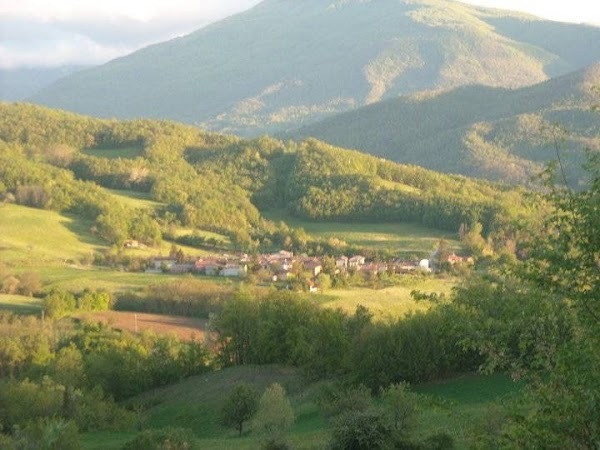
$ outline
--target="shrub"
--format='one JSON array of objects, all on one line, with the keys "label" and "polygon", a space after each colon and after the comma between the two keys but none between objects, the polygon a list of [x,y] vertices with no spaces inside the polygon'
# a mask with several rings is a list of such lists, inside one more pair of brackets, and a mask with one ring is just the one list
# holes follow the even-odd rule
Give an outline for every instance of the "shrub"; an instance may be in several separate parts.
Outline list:
[{"label": "shrub", "polygon": [[393,436],[393,428],[383,411],[372,409],[364,411],[356,410],[350,410],[339,415],[332,420],[332,435],[331,448],[343,450],[347,449],[360,450],[382,449],[390,446]]},{"label": "shrub", "polygon": [[16,429],[15,436],[16,448],[21,449],[50,450],[78,450],[82,448],[80,443],[78,430],[73,422],[55,418],[47,418],[36,420],[28,423],[25,427]]}]

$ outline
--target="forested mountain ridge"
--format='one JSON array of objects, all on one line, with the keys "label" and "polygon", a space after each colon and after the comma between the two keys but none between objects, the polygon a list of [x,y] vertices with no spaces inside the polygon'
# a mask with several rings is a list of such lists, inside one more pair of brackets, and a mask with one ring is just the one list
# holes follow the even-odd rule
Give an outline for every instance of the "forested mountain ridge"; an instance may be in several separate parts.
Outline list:
[{"label": "forested mountain ridge", "polygon": [[[156,242],[170,225],[216,231],[227,234],[243,246],[260,245],[263,240],[279,239],[280,226],[264,219],[262,213],[272,208],[285,209],[295,217],[318,221],[411,222],[455,232],[463,225],[481,224],[486,234],[511,234],[515,222],[527,216],[530,211],[522,191],[493,183],[440,174],[414,166],[401,165],[362,154],[330,146],[315,140],[287,144],[268,137],[252,140],[202,132],[192,127],[175,123],[147,120],[129,121],[101,120],[25,104],[0,104],[0,191],[4,198],[27,205],[75,213],[94,221],[101,236],[118,245],[133,237],[149,244]],[[165,206],[156,211],[129,210],[111,202],[104,188],[141,191]]]},{"label": "forested mountain ridge", "polygon": [[600,86],[600,63],[582,70],[532,86],[514,90],[477,86],[467,86],[429,97],[407,96],[378,103],[332,117],[290,133],[284,136],[300,139],[311,136],[342,147],[353,148],[394,161],[418,165],[439,171],[518,183],[526,183],[556,157],[554,136],[565,140],[560,149],[569,181],[575,187],[583,180],[582,165],[585,161],[584,148],[600,151],[600,142],[597,135],[598,118],[593,109],[600,95],[595,86]]},{"label": "forested mountain ridge", "polygon": [[174,40],[146,48],[98,67],[75,74],[60,81],[30,99],[34,102],[97,116],[126,118],[141,117],[168,118],[201,125],[210,129],[249,135],[291,129],[329,115],[400,95],[421,91],[443,89],[469,84],[514,88],[534,84],[588,65],[600,58],[600,28],[556,23],[514,13],[475,7],[448,0],[389,0],[353,1],[307,0],[300,3],[290,0],[265,0],[250,10]]}]

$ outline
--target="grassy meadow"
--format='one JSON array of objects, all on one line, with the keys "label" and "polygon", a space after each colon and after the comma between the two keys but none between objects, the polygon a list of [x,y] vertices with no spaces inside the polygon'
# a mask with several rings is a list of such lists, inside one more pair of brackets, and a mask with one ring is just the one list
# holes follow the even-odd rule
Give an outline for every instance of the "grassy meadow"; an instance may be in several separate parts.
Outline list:
[{"label": "grassy meadow", "polygon": [[[296,421],[289,434],[289,439],[293,447],[299,449],[321,449],[326,447],[329,440],[326,421],[322,416],[317,402],[322,384],[307,382],[298,370],[279,366],[242,366],[229,368],[188,379],[174,385],[148,392],[129,401],[132,405],[136,405],[143,410],[140,419],[145,427],[158,428],[169,426],[189,428],[197,435],[199,448],[230,449],[256,449],[260,443],[260,438],[252,433],[249,426],[240,438],[234,430],[223,428],[219,423],[217,414],[229,392],[239,383],[248,383],[260,392],[274,382],[280,383],[286,389],[296,416]],[[419,424],[416,430],[417,435],[423,436],[442,431],[449,433],[455,440],[457,449],[468,448],[472,431],[480,426],[489,411],[519,391],[520,386],[503,375],[486,376],[471,374],[444,381],[415,386],[414,391],[423,395],[420,405]],[[84,434],[84,449],[119,449],[134,433],[102,433]]]},{"label": "grassy meadow", "polygon": [[426,302],[416,302],[411,295],[411,291],[416,290],[429,293],[448,294],[456,284],[456,280],[452,278],[414,277],[406,277],[406,281],[399,285],[380,289],[360,288],[332,289],[314,296],[321,306],[334,309],[339,308],[350,314],[354,313],[358,304],[367,307],[374,315],[378,319],[397,318],[413,312],[426,310],[429,306]]},{"label": "grassy meadow", "polygon": [[271,212],[264,213],[266,218],[276,222],[282,221],[294,228],[302,228],[312,236],[325,239],[336,238],[344,241],[350,245],[378,250],[389,250],[395,254],[427,256],[435,249],[441,239],[446,240],[454,250],[458,250],[460,246],[457,233],[450,233],[416,224],[402,223],[359,223],[319,222],[304,221],[290,216],[281,211]]}]

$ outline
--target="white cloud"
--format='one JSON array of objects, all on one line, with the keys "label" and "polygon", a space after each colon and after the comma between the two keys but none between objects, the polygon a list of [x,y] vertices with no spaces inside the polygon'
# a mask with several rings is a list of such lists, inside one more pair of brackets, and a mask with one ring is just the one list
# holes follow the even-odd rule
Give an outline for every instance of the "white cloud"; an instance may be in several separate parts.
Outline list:
[{"label": "white cloud", "polygon": [[59,1],[37,0],[19,0],[10,2],[0,2],[0,68],[8,68],[73,64],[99,64],[131,52],[144,46],[188,33],[214,21],[257,4],[261,0],[202,0],[198,1],[178,0],[161,1],[135,0],[63,0]]}]

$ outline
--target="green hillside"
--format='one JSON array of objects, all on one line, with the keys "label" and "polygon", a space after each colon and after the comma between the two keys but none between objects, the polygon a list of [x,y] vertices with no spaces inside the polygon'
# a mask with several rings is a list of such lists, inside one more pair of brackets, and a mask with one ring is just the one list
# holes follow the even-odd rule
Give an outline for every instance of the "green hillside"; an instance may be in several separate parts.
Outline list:
[{"label": "green hillside", "polygon": [[[276,382],[285,387],[296,416],[295,423],[289,434],[289,440],[295,449],[325,449],[331,436],[326,418],[321,414],[318,401],[325,383],[321,382],[307,382],[297,370],[287,367],[267,365],[263,366],[244,366],[228,368],[189,379],[165,388],[151,391],[133,399],[129,403],[144,405],[143,419],[147,427],[156,428],[171,426],[190,428],[196,433],[198,448],[231,449],[253,449],[259,447],[261,437],[251,430],[239,438],[233,431],[220,426],[217,413],[228,395],[236,385],[244,383],[261,392],[270,384]],[[420,406],[416,434],[425,436],[433,432],[447,431],[456,441],[457,448],[468,448],[473,433],[484,415],[488,414],[489,408],[496,407],[520,390],[520,386],[503,375],[477,376],[469,375],[439,383],[433,383],[416,386],[415,390],[419,395]],[[90,433],[84,436],[84,449],[118,449],[134,435],[129,433]]]},{"label": "green hillside", "polygon": [[467,86],[434,96],[412,96],[389,100],[339,115],[305,127],[287,135],[298,139],[313,136],[339,146],[356,149],[402,163],[416,164],[435,170],[524,184],[543,168],[548,161],[556,158],[552,128],[556,123],[566,129],[565,141],[561,149],[569,181],[573,184],[579,183],[582,176],[581,165],[584,161],[583,147],[600,150],[600,142],[597,137],[598,117],[591,107],[598,102],[598,94],[592,87],[600,84],[600,65],[594,65],[584,70],[533,86],[514,90],[476,86]]},{"label": "green hillside", "polygon": [[34,102],[97,116],[126,118],[137,117],[169,118],[242,135],[252,135],[295,128],[323,117],[403,94],[434,89],[444,89],[476,83],[488,86],[512,88],[533,84],[589,65],[600,58],[600,28],[554,23],[515,13],[479,8],[448,0],[422,0],[412,1],[382,0],[374,1],[266,0],[250,10],[201,29],[189,35],[146,48],[98,67],[83,71],[61,80],[30,99]]},{"label": "green hillside", "polygon": [[[482,223],[485,233],[507,234],[510,221],[530,214],[521,192],[501,185],[433,172],[414,166],[401,165],[356,152],[330,146],[314,139],[299,143],[286,143],[267,137],[249,140],[207,133],[176,123],[153,121],[105,121],[25,104],[0,104],[0,163],[1,194],[7,199],[22,204],[69,214],[85,221],[87,230],[94,229],[95,237],[119,246],[129,239],[136,239],[151,247],[156,247],[164,236],[178,240],[184,237],[178,229],[211,231],[229,237],[234,248],[252,250],[282,247],[289,241],[304,251],[315,251],[308,237],[278,222],[284,217],[269,216],[268,212],[284,210],[293,219],[316,222],[377,223],[406,223],[418,225],[410,232],[420,239],[445,235],[437,231],[415,231],[421,227],[455,233],[462,224]],[[335,236],[322,235],[321,240],[328,241]]]}]

